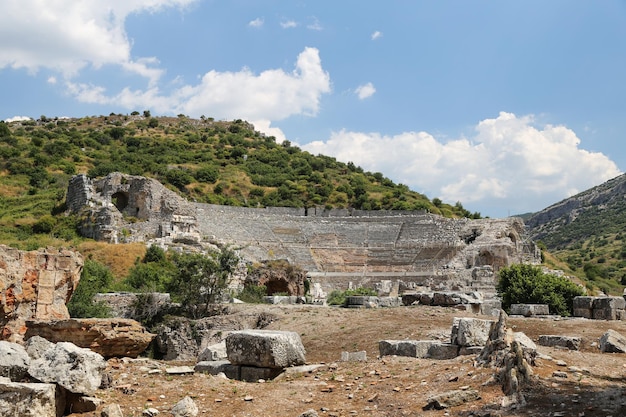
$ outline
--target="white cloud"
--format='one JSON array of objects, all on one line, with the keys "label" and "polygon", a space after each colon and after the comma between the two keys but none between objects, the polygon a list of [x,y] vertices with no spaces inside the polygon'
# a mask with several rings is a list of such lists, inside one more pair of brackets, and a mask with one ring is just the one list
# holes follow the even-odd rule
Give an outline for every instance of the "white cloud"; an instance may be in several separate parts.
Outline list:
[{"label": "white cloud", "polygon": [[292,20],[287,20],[289,21],[284,21],[280,23],[280,25],[283,29],[294,28],[298,26],[298,24],[297,22]]},{"label": "white cloud", "polygon": [[376,40],[382,37],[383,36],[382,32],[378,31],[374,31],[371,36],[371,40]]},{"label": "white cloud", "polygon": [[369,82],[365,84],[358,87],[355,91],[356,95],[357,93],[358,98],[362,100],[370,97],[377,91],[371,82]]},{"label": "white cloud", "polygon": [[312,24],[311,22],[308,26],[307,24],[307,29],[318,31],[322,31],[323,29],[323,27],[319,21],[316,17],[312,17]]},{"label": "white cloud", "polygon": [[32,120],[32,118],[31,117],[23,116],[16,116],[6,119],[5,120],[6,124],[7,123]]},{"label": "white cloud", "polygon": [[393,136],[345,131],[336,132],[325,142],[319,141],[304,145],[303,149],[315,154],[321,153],[335,157],[343,161],[351,161],[369,171],[379,171],[391,178],[427,195],[431,198],[438,197],[449,203],[460,201],[467,207],[469,202],[486,216],[499,210],[499,216],[511,209],[511,214],[540,210],[553,203],[619,175],[620,171],[614,162],[602,153],[588,151],[580,147],[581,141],[573,131],[564,126],[535,126],[532,116],[518,117],[514,114],[501,112],[497,118],[483,120],[475,127],[476,133],[472,138],[461,138],[445,142],[440,141],[427,132],[406,132]]},{"label": "white cloud", "polygon": [[248,23],[248,26],[255,28],[259,28],[263,26],[264,22],[264,19],[262,18],[256,18]]},{"label": "white cloud", "polygon": [[319,52],[316,48],[305,48],[298,56],[294,69],[291,73],[280,69],[272,69],[256,74],[246,68],[238,72],[226,72],[210,71],[205,74],[197,85],[185,85],[178,88],[170,95],[165,95],[155,86],[142,90],[123,89],[119,94],[107,95],[106,89],[100,86],[67,82],[67,92],[82,102],[89,103],[121,105],[129,109],[148,108],[162,114],[176,114],[181,113],[197,117],[202,114],[209,114],[213,117],[227,119],[240,118],[252,121],[267,121],[267,134],[283,138],[282,132],[278,133],[274,128],[269,129],[269,121],[277,121],[296,114],[313,116],[318,113],[321,95],[331,91],[329,74],[322,68]]},{"label": "white cloud", "polygon": [[124,24],[126,18],[129,14],[144,11],[155,11],[165,7],[184,7],[197,0],[110,0],[105,2],[84,0],[52,0],[44,2],[37,0],[3,0],[0,27],[2,31],[0,38],[0,69],[7,67],[26,70],[33,74],[41,68],[48,68],[63,74],[67,79],[77,75],[79,71],[88,66],[96,68],[110,64],[119,65],[126,70],[142,75],[154,83],[162,73],[151,66],[157,62],[152,58],[131,59],[131,43],[125,31]]}]

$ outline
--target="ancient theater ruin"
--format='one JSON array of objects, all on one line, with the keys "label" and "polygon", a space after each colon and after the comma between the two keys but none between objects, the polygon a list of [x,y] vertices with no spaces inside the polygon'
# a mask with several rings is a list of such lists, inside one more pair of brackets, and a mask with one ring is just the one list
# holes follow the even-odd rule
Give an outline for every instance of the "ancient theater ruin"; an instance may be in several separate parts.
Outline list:
[{"label": "ancient theater ruin", "polygon": [[369,287],[392,293],[423,290],[495,293],[496,273],[501,267],[517,263],[540,263],[540,253],[535,244],[525,238],[523,221],[517,218],[472,220],[446,218],[425,212],[409,211],[366,211],[343,209],[305,208],[249,208],[192,203],[152,179],[113,172],[105,177],[93,180],[83,175],[73,176],[68,189],[67,206],[72,212],[83,214],[82,232],[86,236],[111,242],[141,241],[163,245],[185,245],[199,249],[215,244],[234,245],[244,260],[253,264],[282,259],[305,271],[313,287],[325,292],[352,287]]}]

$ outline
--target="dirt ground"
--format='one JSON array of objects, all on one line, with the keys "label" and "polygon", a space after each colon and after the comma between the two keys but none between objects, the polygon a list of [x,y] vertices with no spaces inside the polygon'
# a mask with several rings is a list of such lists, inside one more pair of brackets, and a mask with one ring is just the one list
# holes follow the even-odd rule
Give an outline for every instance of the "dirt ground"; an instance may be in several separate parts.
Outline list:
[{"label": "dirt ground", "polygon": [[[583,337],[581,349],[576,351],[539,346],[539,353],[550,357],[537,360],[532,381],[524,389],[527,406],[507,411],[500,406],[503,396],[500,386],[493,381],[494,370],[474,366],[474,356],[461,356],[451,360],[432,360],[401,357],[378,357],[378,341],[387,339],[438,340],[448,341],[453,317],[493,318],[460,311],[450,308],[421,306],[371,309],[350,309],[313,306],[275,306],[241,305],[237,309],[265,309],[276,317],[268,329],[297,331],[300,335],[307,352],[307,362],[325,364],[318,370],[304,375],[284,376],[272,381],[249,383],[203,374],[173,376],[165,373],[148,373],[151,366],[164,370],[169,366],[194,363],[172,363],[144,359],[130,360],[112,359],[108,361],[113,387],[99,390],[96,395],[106,404],[119,403],[125,417],[140,416],[145,408],[154,408],[167,417],[173,405],[186,396],[192,397],[200,410],[200,416],[298,416],[311,408],[321,416],[482,416],[626,416],[626,354],[601,354],[597,346],[598,338],[609,328],[626,335],[626,322],[547,318],[543,319],[509,318],[508,325],[516,331],[522,331],[536,342],[542,333]],[[456,389],[476,389],[480,394],[481,399],[443,410],[423,410],[429,396]],[[341,362],[341,351],[367,351],[367,362]],[[75,414],[71,416],[100,416],[100,409],[94,413]],[[552,375],[556,371],[561,371],[561,377]]]}]

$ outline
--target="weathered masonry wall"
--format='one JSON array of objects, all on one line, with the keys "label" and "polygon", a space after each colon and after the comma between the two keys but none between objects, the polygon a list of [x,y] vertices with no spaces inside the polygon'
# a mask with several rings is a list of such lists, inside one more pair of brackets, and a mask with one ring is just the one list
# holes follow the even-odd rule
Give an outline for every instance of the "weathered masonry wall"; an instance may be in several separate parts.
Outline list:
[{"label": "weathered masonry wall", "polygon": [[495,292],[495,272],[503,266],[522,262],[539,263],[540,255],[535,245],[525,239],[523,222],[516,218],[475,220],[463,219],[450,219],[422,212],[371,211],[279,208],[247,208],[191,203],[151,179],[117,173],[93,181],[83,175],[74,177],[69,185],[67,203],[71,211],[82,214],[84,235],[114,243],[122,241],[142,241],[166,246],[176,244],[193,245],[197,250],[214,243],[234,245],[245,260],[251,262],[284,259],[306,270],[315,287],[324,291],[361,286],[407,290],[438,290]]},{"label": "weathered masonry wall", "polygon": [[495,292],[494,272],[503,266],[521,262],[539,263],[539,255],[535,246],[523,240],[523,224],[520,219],[484,220],[450,219],[430,214],[414,212],[352,212],[306,215],[300,210],[255,209],[196,204],[200,234],[208,238],[231,243],[242,247],[241,252],[248,260],[286,259],[307,270],[312,281],[327,289],[382,285],[385,281],[400,282],[400,289],[442,289]]}]

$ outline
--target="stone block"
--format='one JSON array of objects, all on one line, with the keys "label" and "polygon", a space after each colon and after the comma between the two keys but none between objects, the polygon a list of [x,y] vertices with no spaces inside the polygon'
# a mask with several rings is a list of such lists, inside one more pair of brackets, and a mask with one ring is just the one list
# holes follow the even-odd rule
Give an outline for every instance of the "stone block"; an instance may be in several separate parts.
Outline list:
[{"label": "stone block", "polygon": [[428,397],[427,401],[427,405],[422,408],[425,410],[430,410],[434,409],[439,410],[462,405],[462,404],[480,399],[480,394],[475,390],[472,389],[468,390],[458,390],[450,391]]},{"label": "stone block", "polygon": [[380,356],[398,356],[417,357],[417,346],[418,342],[414,340],[384,340],[379,342],[379,352]]},{"label": "stone block", "polygon": [[512,304],[510,308],[510,315],[521,315],[527,317],[535,316],[540,315],[549,315],[549,306],[546,304]]},{"label": "stone block", "polygon": [[576,317],[591,319],[593,318],[593,309],[589,308],[574,308],[573,311],[573,316]]},{"label": "stone block", "polygon": [[305,357],[305,350],[299,335],[295,332],[283,331],[261,330],[246,330],[231,333],[226,339],[227,355],[228,359],[232,364],[239,365],[255,366],[262,368],[283,368],[291,366],[302,365],[306,362]]},{"label": "stone block", "polygon": [[345,352],[345,351],[341,353],[341,360],[345,362],[349,361],[354,362],[360,361],[362,362],[367,361],[367,352],[365,351],[349,352]]},{"label": "stone block", "polygon": [[578,296],[573,298],[573,308],[576,309],[589,309],[589,310],[593,309],[593,304],[596,297],[588,296]]},{"label": "stone block", "polygon": [[624,310],[626,307],[626,300],[622,297],[596,297],[593,301],[593,319],[602,320],[617,320],[617,310]]},{"label": "stone block", "polygon": [[461,299],[453,294],[447,293],[437,292],[433,294],[433,299],[432,304],[438,306],[453,306],[461,303]]},{"label": "stone block", "polygon": [[401,299],[404,306],[408,306],[413,305],[420,304],[421,294],[415,293],[406,293],[402,295]]},{"label": "stone block", "polygon": [[442,360],[456,358],[459,354],[459,346],[447,343],[436,343],[429,346],[426,358]]},{"label": "stone block", "polygon": [[378,306],[381,307],[398,307],[402,305],[402,299],[398,297],[378,297]]},{"label": "stone block", "polygon": [[532,355],[535,355],[537,350],[537,346],[525,333],[521,332],[513,332],[513,340],[520,344],[524,352],[528,352]]},{"label": "stone block", "polygon": [[30,359],[24,347],[16,343],[5,341],[0,341],[0,376],[8,377],[13,381],[20,381],[27,375],[30,362]]},{"label": "stone block", "polygon": [[56,417],[62,415],[64,407],[57,409],[56,392],[56,388],[55,384],[40,383],[19,383],[0,380],[0,416],[7,416],[34,417]]},{"label": "stone block", "polygon": [[601,352],[606,353],[626,353],[626,337],[625,337],[616,331],[609,329],[600,339],[599,344]]},{"label": "stone block", "polygon": [[480,314],[491,316],[498,316],[500,311],[502,308],[502,304],[500,300],[494,299],[490,299],[488,300],[484,300],[480,306]]},{"label": "stone block", "polygon": [[204,361],[215,361],[227,359],[226,342],[224,340],[218,343],[207,347],[199,354],[198,359],[199,362]]},{"label": "stone block", "polygon": [[470,318],[455,318],[453,324],[451,335],[451,343],[461,346],[484,346],[488,339],[491,326],[495,321]]},{"label": "stone block", "polygon": [[592,319],[597,320],[616,320],[617,318],[617,310],[610,308],[594,308],[592,314]]},{"label": "stone block", "polygon": [[613,296],[611,297],[596,297],[593,302],[593,308],[596,309],[626,309],[626,300],[622,297]]},{"label": "stone block", "polygon": [[241,366],[240,369],[240,380],[247,382],[256,382],[261,379],[265,380],[269,380],[273,379],[279,375],[282,371],[282,369],[261,367]]},{"label": "stone block", "polygon": [[374,308],[379,306],[379,298],[376,296],[346,296],[345,306],[349,308]]},{"label": "stone block", "polygon": [[46,383],[55,383],[69,391],[77,394],[92,395],[101,386],[102,376],[106,368],[106,362],[102,356],[88,349],[80,348],[70,342],[59,342],[45,352],[39,359],[31,361],[28,372],[33,378]]},{"label": "stone block", "polygon": [[542,346],[557,347],[555,346],[562,347],[572,350],[579,350],[581,343],[581,338],[579,337],[568,336],[554,335],[540,335],[538,340],[538,344]]},{"label": "stone block", "polygon": [[232,365],[229,361],[225,360],[221,360],[219,361],[205,361],[199,362],[194,366],[194,371],[200,373],[208,373],[212,375],[216,375],[221,372],[225,374],[229,379],[233,379],[240,380],[240,366]]}]

